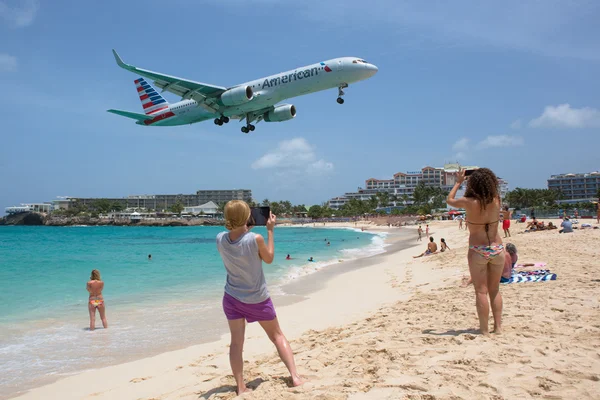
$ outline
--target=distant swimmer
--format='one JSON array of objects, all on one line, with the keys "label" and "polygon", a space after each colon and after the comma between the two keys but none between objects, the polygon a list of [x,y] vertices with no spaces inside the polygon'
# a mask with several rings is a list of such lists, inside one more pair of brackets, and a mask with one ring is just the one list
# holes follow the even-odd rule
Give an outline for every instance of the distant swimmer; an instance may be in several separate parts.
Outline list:
[{"label": "distant swimmer", "polygon": [[151,260],[152,259],[152,255],[150,253],[148,256],[148,260]]},{"label": "distant swimmer", "polygon": [[90,319],[90,331],[95,330],[95,314],[97,308],[104,328],[108,328],[107,320],[106,318],[104,301],[102,291],[104,287],[104,283],[101,279],[100,272],[95,268],[91,273],[90,279],[87,283],[86,288],[89,293],[88,308]]},{"label": "distant swimmer", "polygon": [[292,259],[289,253],[288,255],[287,253],[286,260],[291,260]]},{"label": "distant swimmer", "polygon": [[307,260],[310,262],[315,262],[312,256]]},{"label": "distant swimmer", "polygon": [[330,246],[330,242],[327,242],[327,246]]}]

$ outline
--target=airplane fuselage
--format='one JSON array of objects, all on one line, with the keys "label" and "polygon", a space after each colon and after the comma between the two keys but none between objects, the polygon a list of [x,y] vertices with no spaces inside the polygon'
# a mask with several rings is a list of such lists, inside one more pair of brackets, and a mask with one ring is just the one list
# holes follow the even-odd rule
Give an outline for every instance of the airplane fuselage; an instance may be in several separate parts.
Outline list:
[{"label": "airplane fuselage", "polygon": [[224,116],[231,117],[247,114],[273,106],[286,99],[346,85],[366,79],[374,75],[378,71],[377,67],[359,58],[351,57],[342,57],[298,68],[245,83],[236,86],[250,86],[254,94],[253,99],[239,106],[226,106],[220,103],[219,113],[213,113],[203,108],[194,100],[185,100],[172,104],[162,112],[151,119],[137,122],[141,125],[152,126],[173,126],[190,124]]}]

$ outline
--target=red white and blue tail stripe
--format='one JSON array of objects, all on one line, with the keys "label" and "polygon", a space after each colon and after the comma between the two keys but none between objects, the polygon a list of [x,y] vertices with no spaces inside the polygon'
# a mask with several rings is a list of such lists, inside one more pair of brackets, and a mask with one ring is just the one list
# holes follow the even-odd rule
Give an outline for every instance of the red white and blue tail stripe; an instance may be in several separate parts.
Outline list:
[{"label": "red white and blue tail stripe", "polygon": [[151,115],[168,108],[169,104],[151,85],[147,83],[145,79],[140,77],[134,81],[135,82],[139,97],[146,115]]}]

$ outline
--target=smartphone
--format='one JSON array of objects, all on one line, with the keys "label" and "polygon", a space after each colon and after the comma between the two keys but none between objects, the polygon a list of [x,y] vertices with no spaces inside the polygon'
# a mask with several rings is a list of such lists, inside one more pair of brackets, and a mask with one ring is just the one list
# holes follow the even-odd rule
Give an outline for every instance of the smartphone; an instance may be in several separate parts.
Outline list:
[{"label": "smartphone", "polygon": [[265,226],[270,217],[270,207],[251,207],[251,212],[249,220],[247,226]]},{"label": "smartphone", "polygon": [[476,169],[467,169],[465,172],[465,176],[468,176],[472,174],[475,170]]}]

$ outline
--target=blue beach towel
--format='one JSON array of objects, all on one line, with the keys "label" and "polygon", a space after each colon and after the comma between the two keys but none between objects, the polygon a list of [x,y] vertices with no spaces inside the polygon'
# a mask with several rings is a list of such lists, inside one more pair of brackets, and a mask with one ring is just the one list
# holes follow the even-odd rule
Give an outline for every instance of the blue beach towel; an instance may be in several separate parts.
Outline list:
[{"label": "blue beach towel", "polygon": [[506,284],[516,283],[533,282],[541,282],[555,280],[557,279],[557,274],[552,273],[548,270],[538,270],[533,274],[529,274],[518,272],[514,273]]}]

